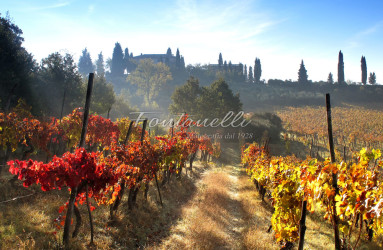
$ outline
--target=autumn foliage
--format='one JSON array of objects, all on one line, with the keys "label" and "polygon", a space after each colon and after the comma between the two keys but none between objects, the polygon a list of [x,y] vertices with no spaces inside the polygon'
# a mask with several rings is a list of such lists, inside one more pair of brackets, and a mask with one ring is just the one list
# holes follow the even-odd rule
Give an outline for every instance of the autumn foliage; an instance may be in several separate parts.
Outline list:
[{"label": "autumn foliage", "polygon": [[[47,149],[49,143],[56,143],[60,141],[55,138],[60,138],[66,144],[67,150],[73,150],[73,154],[69,151],[60,156],[54,156],[48,163],[32,160],[12,160],[7,163],[11,174],[18,176],[24,186],[28,187],[34,184],[40,185],[43,191],[66,188],[70,190],[76,190],[75,204],[82,204],[89,198],[94,198],[98,205],[106,205],[113,204],[125,186],[131,190],[138,190],[143,184],[147,184],[156,178],[156,174],[166,170],[172,173],[180,173],[191,155],[196,153],[198,149],[213,154],[213,145],[208,137],[199,137],[197,133],[188,131],[189,125],[176,126],[171,134],[156,137],[154,141],[149,138],[147,132],[145,138],[138,140],[142,130],[139,125],[133,128],[132,136],[127,144],[123,143],[127,133],[130,120],[125,118],[113,122],[100,116],[90,114],[86,139],[86,148],[77,148],[80,139],[83,114],[80,109],[75,109],[72,113],[58,121],[54,119],[49,122],[42,122],[32,117],[29,113],[13,112],[6,115],[0,113],[1,130],[0,139],[4,148],[10,144],[12,148],[17,148],[20,143],[37,143],[41,149]],[[62,213],[68,205],[67,203],[58,210]],[[35,138],[39,138],[39,142],[34,142]]]},{"label": "autumn foliage", "polygon": [[[324,212],[324,217],[331,222],[333,211],[331,204],[335,199],[336,213],[340,219],[339,230],[343,238],[341,243],[346,247],[357,247],[364,223],[369,234],[379,235],[383,233],[383,218],[382,214],[383,204],[383,187],[382,176],[383,161],[380,150],[362,150],[355,155],[356,162],[331,163],[329,158],[322,162],[312,158],[301,160],[293,156],[281,157],[271,157],[264,148],[258,146],[254,143],[244,147],[242,151],[242,162],[246,168],[247,173],[256,184],[269,191],[271,202],[275,210],[271,219],[271,223],[277,240],[284,243],[297,241],[299,237],[299,222],[303,200],[307,200],[307,209],[312,213],[318,210]],[[338,195],[332,184],[333,173],[338,175]],[[360,235],[352,242],[352,232]]]}]

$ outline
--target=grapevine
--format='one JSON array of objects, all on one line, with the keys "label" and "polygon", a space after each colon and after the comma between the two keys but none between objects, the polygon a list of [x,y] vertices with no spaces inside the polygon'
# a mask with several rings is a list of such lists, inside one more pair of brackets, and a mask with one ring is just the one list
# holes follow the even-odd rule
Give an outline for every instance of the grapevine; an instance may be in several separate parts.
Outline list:
[{"label": "grapevine", "polygon": [[[353,163],[331,163],[329,158],[322,162],[316,159],[310,158],[303,160],[298,159],[293,156],[281,157],[270,157],[266,151],[254,143],[242,149],[242,162],[251,178],[258,184],[271,192],[271,202],[275,210],[271,219],[271,223],[275,233],[276,240],[285,244],[297,242],[299,234],[299,220],[302,201],[306,199],[308,210],[313,213],[319,204],[321,209],[325,211],[324,217],[331,222],[333,210],[330,204],[335,198],[336,212],[341,221],[339,230],[342,234],[343,248],[357,247],[360,238],[351,243],[352,231],[356,229],[355,223],[359,220],[368,222],[367,229],[373,231],[377,236],[383,233],[383,219],[382,215],[383,201],[383,184],[381,180],[381,171],[383,164],[380,150],[372,150],[362,149],[356,156],[357,161]],[[332,186],[332,173],[336,173],[338,176],[339,196]],[[362,225],[357,229],[361,232]]]}]

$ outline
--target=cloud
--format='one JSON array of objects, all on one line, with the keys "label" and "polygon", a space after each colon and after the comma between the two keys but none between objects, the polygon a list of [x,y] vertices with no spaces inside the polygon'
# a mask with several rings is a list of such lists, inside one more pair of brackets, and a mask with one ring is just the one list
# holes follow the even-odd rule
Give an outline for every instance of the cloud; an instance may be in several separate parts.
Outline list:
[{"label": "cloud", "polygon": [[26,10],[24,11],[30,11],[30,12],[34,11],[38,11],[52,9],[60,8],[70,5],[70,3],[69,1],[61,2],[61,1],[59,2],[51,5],[41,6],[36,6],[30,7]]},{"label": "cloud", "polygon": [[170,25],[180,30],[200,33],[201,32],[220,32],[225,31],[229,33],[242,33],[244,30],[246,33],[256,35],[261,33],[268,27],[273,24],[268,15],[259,11],[255,13],[252,9],[253,1],[244,0],[240,1],[228,1],[218,4],[216,2],[189,0],[178,0],[174,9],[170,11],[168,20]]},{"label": "cloud", "polygon": [[92,4],[88,6],[88,14],[90,14],[94,12],[95,6]]},{"label": "cloud", "polygon": [[364,39],[366,39],[366,37],[373,35],[379,31],[383,25],[383,21],[380,21],[369,27],[365,29],[358,32],[349,39],[347,43],[346,49],[351,49],[359,47],[362,45]]},{"label": "cloud", "polygon": [[[246,0],[237,1],[229,0],[223,0],[218,3],[214,1],[182,0],[177,0],[175,5],[169,7],[165,12],[161,20],[157,20],[152,24],[161,28],[155,33],[156,43],[166,42],[168,46],[178,46],[182,45],[182,48],[187,50],[184,55],[188,63],[215,63],[219,52],[223,53],[225,59],[230,60],[234,63],[250,61],[254,61],[256,55],[252,54],[250,59],[249,53],[257,53],[258,56],[261,51],[273,50],[272,46],[264,43],[267,36],[265,34],[273,27],[287,20],[282,17],[274,18],[272,14],[259,8],[255,8],[256,1]],[[140,35],[145,36],[145,31]],[[249,58],[245,58],[248,54]]]},{"label": "cloud", "polygon": [[370,35],[378,31],[379,31],[379,30],[383,25],[383,21],[381,21],[372,26],[356,34],[356,37],[361,37],[365,36]]},{"label": "cloud", "polygon": [[[280,16],[276,19],[269,13],[259,8],[254,12],[255,1],[249,0],[223,0],[219,4],[214,1],[186,0],[176,0],[174,4],[168,6],[161,10],[161,16],[155,20],[151,19],[147,24],[144,20],[133,26],[129,26],[122,34],[120,29],[112,28],[117,26],[112,23],[106,23],[107,19],[95,29],[89,29],[88,18],[79,23],[67,18],[67,15],[59,15],[55,13],[45,13],[47,20],[56,27],[62,27],[55,34],[55,40],[49,36],[44,39],[39,38],[41,43],[35,46],[43,47],[41,40],[52,42],[44,51],[55,48],[66,48],[72,52],[79,51],[85,46],[97,48],[97,52],[104,49],[106,57],[111,53],[114,42],[119,41],[130,49],[134,54],[145,53],[158,53],[165,52],[168,46],[175,50],[178,46],[188,63],[215,63],[219,52],[223,53],[225,60],[235,63],[242,62],[253,62],[255,57],[273,50],[265,41],[266,37],[262,35],[281,22]],[[78,37],[83,37],[83,32],[87,34],[82,44],[77,41],[83,41],[79,38],[72,42],[65,38],[67,34]],[[89,4],[85,6],[89,14],[96,10],[94,4]],[[97,41],[96,45],[92,46],[84,41]],[[71,3],[67,1],[54,6],[65,6]],[[127,19],[124,23],[129,23],[131,19]],[[45,30],[42,36],[50,32]],[[152,41],[155,36],[155,42]]]}]

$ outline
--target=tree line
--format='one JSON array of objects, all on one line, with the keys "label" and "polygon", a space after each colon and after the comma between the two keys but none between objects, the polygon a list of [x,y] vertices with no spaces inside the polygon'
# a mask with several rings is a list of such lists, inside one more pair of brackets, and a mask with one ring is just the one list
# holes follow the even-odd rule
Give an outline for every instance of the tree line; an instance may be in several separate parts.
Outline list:
[{"label": "tree line", "polygon": [[[262,67],[260,59],[256,56],[254,66],[248,66],[241,63],[237,64],[235,68],[231,61],[223,60],[222,53],[219,53],[217,65],[205,65],[207,66],[196,65],[194,66],[188,65],[187,70],[193,74],[193,72],[198,72],[198,68],[202,71],[204,70],[214,75],[215,74],[217,78],[222,77],[226,79],[237,81],[242,81],[248,83],[254,83],[258,84],[261,83],[265,84],[267,82],[265,80],[261,80],[262,72]],[[337,80],[335,83],[334,79],[333,74],[330,72],[327,78],[327,83],[332,84],[350,84],[345,81],[344,70],[344,64],[343,55],[342,51],[339,51],[338,60],[338,65]],[[361,62],[361,82],[363,85],[367,85],[367,80],[369,84],[376,84],[376,76],[375,72],[370,72],[367,79],[367,69],[366,58],[362,55]],[[307,69],[302,59],[300,66],[299,66],[297,82],[299,84],[307,84],[311,82],[308,77]],[[238,75],[236,77],[232,77],[233,72],[237,71]]]},{"label": "tree line", "polygon": [[[74,108],[82,105],[85,93],[86,76],[90,72],[96,72],[95,86],[94,111],[100,114],[108,114],[112,107],[116,116],[131,110],[128,100],[133,103],[145,106],[158,106],[167,107],[170,103],[170,96],[174,90],[192,76],[199,79],[200,86],[206,86],[222,77],[228,84],[249,83],[262,84],[267,82],[261,80],[262,72],[261,60],[256,57],[253,65],[248,67],[242,63],[234,64],[229,60],[224,60],[221,53],[219,53],[218,64],[204,65],[197,64],[185,66],[185,61],[178,48],[174,56],[169,47],[165,54],[159,54],[155,61],[149,59],[139,60],[134,58],[144,58],[145,55],[134,57],[132,52],[127,48],[123,50],[120,43],[116,42],[112,57],[105,60],[102,51],[98,55],[94,63],[87,48],[83,50],[78,62],[74,62],[73,56],[69,54],[52,53],[38,63],[33,57],[23,46],[22,30],[10,20],[9,16],[5,17],[0,17],[0,50],[1,54],[0,63],[0,105],[2,110],[6,110],[15,105],[20,98],[26,100],[28,104],[32,106],[34,114],[60,117],[69,112]],[[338,71],[337,82],[335,82],[333,74],[329,73],[326,84],[345,84],[343,53],[340,50],[338,58]],[[366,58],[362,55],[361,64],[361,81],[365,86],[367,83],[376,84],[376,76],[374,72],[367,74]],[[298,72],[298,84],[303,86],[310,82],[306,68],[302,59]],[[267,83],[280,82],[284,81],[270,79]]]},{"label": "tree line", "polygon": [[[338,60],[338,69],[337,82],[334,82],[333,76],[334,75],[330,72],[327,78],[327,83],[332,84],[347,84],[345,80],[344,69],[344,64],[343,55],[342,51],[339,51]],[[298,83],[303,84],[309,83],[308,78],[307,71],[304,64],[303,60],[302,59],[298,73]],[[367,84],[367,69],[366,58],[362,55],[361,62],[361,82],[364,86],[365,85]],[[372,85],[376,84],[376,77],[375,72],[371,72],[368,79],[368,83]]]},{"label": "tree line", "polygon": [[67,53],[63,55],[57,52],[52,53],[38,63],[33,57],[23,46],[24,39],[22,30],[14,23],[8,15],[4,17],[0,15],[0,107],[2,111],[8,112],[11,108],[17,104],[19,99],[23,99],[32,107],[32,111],[35,115],[61,117],[75,108],[83,105],[85,98],[87,75],[97,69],[97,73],[94,82],[94,98],[92,100],[92,112],[100,114],[107,114],[114,104],[120,109],[117,113],[131,110],[128,104],[120,97],[115,94],[112,84],[107,81],[104,75],[105,70],[102,53],[99,56],[95,66],[89,62],[90,56],[89,52],[85,48],[83,55],[80,59],[78,64],[74,61],[73,56]]}]

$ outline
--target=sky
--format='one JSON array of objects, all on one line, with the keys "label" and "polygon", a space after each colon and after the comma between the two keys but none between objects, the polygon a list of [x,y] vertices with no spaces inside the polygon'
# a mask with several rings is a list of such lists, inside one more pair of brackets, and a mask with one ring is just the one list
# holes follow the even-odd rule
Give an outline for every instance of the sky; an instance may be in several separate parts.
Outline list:
[{"label": "sky", "polygon": [[139,1],[123,0],[0,0],[0,12],[3,17],[8,10],[13,22],[23,30],[24,46],[39,61],[54,52],[71,53],[77,62],[85,46],[94,61],[102,50],[105,59],[111,57],[115,43],[119,42],[123,48],[128,48],[132,55],[165,53],[169,46],[174,54],[178,47],[187,64],[201,64],[218,63],[218,53],[222,53],[223,59],[235,64],[240,62],[252,67],[256,57],[260,58],[262,69],[262,79],[297,79],[299,66],[303,59],[309,78],[314,81],[326,80],[330,71],[337,79],[337,66],[339,49],[343,51],[345,68],[345,79],[357,82],[361,82],[361,57],[365,55],[367,63],[367,71],[376,73],[378,83],[383,83],[383,0],[278,0],[143,0]]}]

